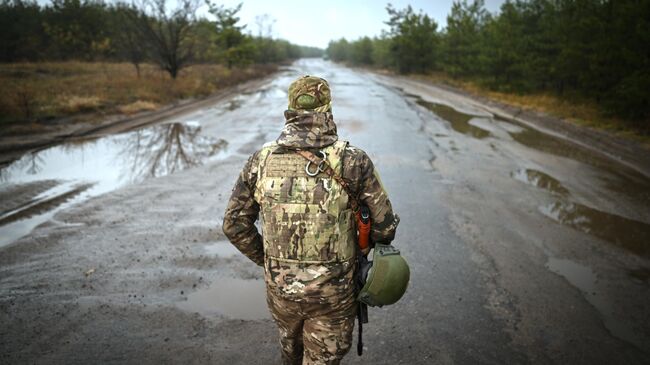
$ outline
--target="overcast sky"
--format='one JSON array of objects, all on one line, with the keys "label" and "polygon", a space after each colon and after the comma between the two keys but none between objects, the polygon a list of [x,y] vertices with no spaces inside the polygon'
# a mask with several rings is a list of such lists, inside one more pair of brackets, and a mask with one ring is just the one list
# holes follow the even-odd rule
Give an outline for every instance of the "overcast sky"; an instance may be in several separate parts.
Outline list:
[{"label": "overcast sky", "polygon": [[[239,14],[241,19],[240,24],[247,24],[247,30],[256,35],[258,31],[256,16],[267,14],[270,19],[274,19],[272,37],[285,39],[296,44],[326,48],[330,40],[339,39],[343,37],[349,40],[353,40],[363,36],[371,36],[380,35],[382,29],[388,29],[384,23],[388,18],[385,8],[389,1],[397,9],[405,8],[409,4],[417,11],[421,10],[436,20],[441,30],[446,24],[446,18],[454,0],[402,0],[382,1],[360,0],[325,0],[317,1],[295,0],[210,0],[214,3],[232,8],[243,2],[242,8]],[[496,12],[505,0],[485,0],[485,5],[488,11]],[[208,17],[207,7],[202,5],[199,14]],[[41,4],[48,4],[51,0],[36,0]],[[171,8],[177,0],[168,0]],[[109,3],[116,2],[120,0],[104,0]],[[127,3],[131,0],[121,0]],[[204,0],[197,0],[202,4]]]},{"label": "overcast sky", "polygon": [[[388,18],[385,8],[388,1],[400,10],[410,4],[416,11],[420,9],[435,19],[441,29],[446,23],[446,17],[450,11],[453,0],[407,1],[403,0],[381,1],[359,0],[299,1],[295,0],[223,0],[215,2],[232,8],[242,1],[243,7],[239,14],[241,18],[240,24],[248,24],[247,29],[257,35],[258,29],[255,20],[256,16],[267,14],[276,21],[273,26],[273,37],[282,38],[296,44],[325,48],[330,40],[337,39],[344,37],[350,41],[366,35],[370,36],[379,35],[382,29],[388,29],[384,23]],[[505,0],[486,0],[485,5],[489,12],[496,12]]]}]

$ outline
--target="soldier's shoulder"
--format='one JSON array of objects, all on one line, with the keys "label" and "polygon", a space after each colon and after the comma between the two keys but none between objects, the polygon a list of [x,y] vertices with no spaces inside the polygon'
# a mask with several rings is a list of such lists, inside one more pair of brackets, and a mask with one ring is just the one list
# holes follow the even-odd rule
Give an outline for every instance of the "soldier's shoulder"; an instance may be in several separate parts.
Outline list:
[{"label": "soldier's shoulder", "polygon": [[261,149],[260,150],[277,147],[278,145],[277,141],[269,141],[265,143],[264,143]]},{"label": "soldier's shoulder", "polygon": [[258,161],[259,159],[260,158],[272,152],[279,147],[276,141],[270,141],[265,143],[264,143],[261,148],[260,148],[255,152],[251,155],[250,160]]},{"label": "soldier's shoulder", "polygon": [[246,170],[255,175],[257,173],[259,165],[269,154],[277,150],[280,147],[276,141],[269,141],[271,142],[264,143],[261,148],[256,151],[250,156],[246,165]]},{"label": "soldier's shoulder", "polygon": [[344,163],[349,173],[354,174],[361,176],[366,171],[373,168],[373,164],[370,158],[366,152],[362,149],[348,143],[345,148],[344,157]]},{"label": "soldier's shoulder", "polygon": [[266,148],[266,144],[256,151],[250,155],[244,167],[243,171],[246,176],[248,180],[254,180],[258,172],[259,164],[261,156],[264,152]]},{"label": "soldier's shoulder", "polygon": [[345,148],[345,153],[346,157],[354,161],[364,162],[365,161],[370,161],[369,157],[366,152],[362,149],[353,145],[348,142]]}]

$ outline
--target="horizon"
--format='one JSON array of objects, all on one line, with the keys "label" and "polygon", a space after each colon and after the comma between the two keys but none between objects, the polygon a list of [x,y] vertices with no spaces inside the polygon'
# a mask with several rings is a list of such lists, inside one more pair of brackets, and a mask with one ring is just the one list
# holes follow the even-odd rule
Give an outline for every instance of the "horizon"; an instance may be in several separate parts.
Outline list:
[{"label": "horizon", "polygon": [[[239,25],[246,25],[245,31],[255,35],[259,34],[260,30],[256,22],[256,17],[267,15],[272,22],[271,38],[283,39],[300,46],[316,47],[325,50],[330,42],[344,38],[348,40],[354,40],[367,36],[371,38],[380,35],[382,30],[386,30],[387,26],[384,22],[389,19],[385,9],[390,2],[396,9],[402,9],[410,5],[417,12],[421,11],[428,15],[436,21],[439,30],[446,28],[446,18],[450,11],[454,0],[443,0],[432,2],[420,0],[416,1],[396,0],[379,3],[375,1],[366,0],[352,1],[334,0],[320,6],[318,13],[323,14],[326,24],[331,26],[317,28],[318,32],[313,31],[304,31],[313,27],[312,18],[302,15],[314,10],[312,4],[291,0],[272,2],[260,0],[226,0],[216,2],[228,8],[233,8],[242,3],[242,8],[238,14],[240,18]],[[494,14],[506,0],[485,0],[485,9]],[[199,6],[198,16],[213,19],[205,4]],[[51,0],[36,0],[41,6],[51,4]],[[105,3],[114,3],[119,2],[110,0]],[[172,0],[170,6],[176,1]],[[298,32],[293,30],[299,28]]]}]

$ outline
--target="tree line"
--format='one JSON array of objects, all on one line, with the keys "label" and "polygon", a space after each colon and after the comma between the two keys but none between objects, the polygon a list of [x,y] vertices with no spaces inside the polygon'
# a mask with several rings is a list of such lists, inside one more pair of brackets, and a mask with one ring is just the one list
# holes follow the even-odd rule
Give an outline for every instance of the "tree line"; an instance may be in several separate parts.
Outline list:
[{"label": "tree line", "polygon": [[330,42],[326,52],[332,60],[392,69],[402,73],[443,72],[455,78],[472,80],[498,91],[523,93],[538,92],[549,92],[564,98],[594,101],[606,113],[629,119],[647,132],[649,128],[650,102],[650,0],[507,0],[496,14],[486,11],[483,0],[465,1],[454,1],[447,19],[447,26],[443,29],[429,16],[421,12],[416,12],[409,6],[403,9],[387,6],[388,19],[386,23],[388,27],[380,36],[372,38],[366,37],[352,41],[344,39]]},{"label": "tree line", "polygon": [[197,16],[197,10],[201,4],[196,0],[177,0],[174,7],[169,7],[166,0],[136,0],[130,3],[120,2],[108,4],[100,0],[52,0],[50,4],[40,5],[34,0],[0,0],[0,62],[81,60],[90,61],[106,60],[131,62],[139,73],[140,65],[145,62],[156,63],[174,79],[181,68],[192,63],[221,63],[229,67],[244,66],[253,63],[274,63],[302,57],[322,56],[322,50],[311,47],[297,46],[285,40],[271,38],[271,20],[265,17],[258,17],[259,33],[255,36],[246,31],[246,26],[239,25],[238,13],[242,4],[230,9],[205,1],[214,19]]}]

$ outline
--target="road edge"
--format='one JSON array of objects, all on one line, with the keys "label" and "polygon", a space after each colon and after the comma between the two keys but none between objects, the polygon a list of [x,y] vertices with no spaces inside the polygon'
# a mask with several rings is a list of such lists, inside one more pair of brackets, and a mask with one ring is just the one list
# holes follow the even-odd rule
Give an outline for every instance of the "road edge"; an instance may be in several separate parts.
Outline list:
[{"label": "road edge", "polygon": [[141,128],[158,122],[162,120],[183,115],[215,103],[240,92],[263,84],[282,70],[282,66],[278,69],[262,77],[253,79],[239,84],[227,87],[209,96],[199,99],[188,99],[168,104],[157,110],[138,113],[132,116],[112,115],[102,117],[97,121],[90,123],[81,123],[73,124],[56,132],[52,135],[44,134],[34,134],[33,141],[27,142],[19,141],[15,143],[8,143],[0,146],[0,168],[7,166],[27,153],[40,151],[67,141],[71,141],[98,138],[106,135],[125,132]]},{"label": "road edge", "polygon": [[377,76],[388,77],[415,83],[425,86],[437,88],[466,99],[476,108],[487,112],[501,119],[510,120],[523,124],[540,132],[558,137],[602,155],[611,160],[634,170],[650,179],[650,149],[637,141],[619,136],[610,132],[572,123],[564,119],[539,111],[518,107],[483,96],[474,94],[450,85],[427,80],[423,80],[414,76],[405,76],[378,72],[374,70],[364,69],[363,70]]}]

